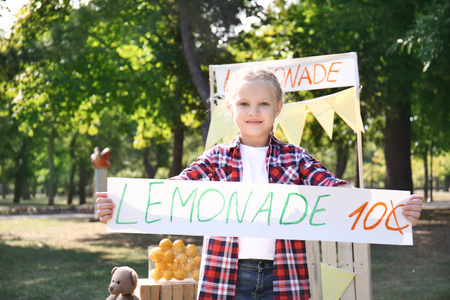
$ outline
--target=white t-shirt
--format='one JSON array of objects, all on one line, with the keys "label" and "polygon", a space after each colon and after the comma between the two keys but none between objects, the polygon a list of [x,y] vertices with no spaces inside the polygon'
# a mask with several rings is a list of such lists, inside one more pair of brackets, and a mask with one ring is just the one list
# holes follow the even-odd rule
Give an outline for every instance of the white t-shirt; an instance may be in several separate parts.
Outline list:
[{"label": "white t-shirt", "polygon": [[[266,159],[268,148],[268,146],[264,147],[252,147],[240,144],[240,148],[242,157],[243,171],[242,182],[265,183],[269,183],[268,170],[266,164]],[[256,259],[273,260],[275,253],[275,239],[238,237],[239,245],[239,252],[238,259]]]}]

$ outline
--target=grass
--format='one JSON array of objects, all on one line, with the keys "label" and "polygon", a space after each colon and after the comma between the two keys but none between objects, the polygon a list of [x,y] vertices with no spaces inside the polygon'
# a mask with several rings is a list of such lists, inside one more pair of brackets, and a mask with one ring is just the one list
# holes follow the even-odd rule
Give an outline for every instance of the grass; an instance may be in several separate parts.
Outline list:
[{"label": "grass", "polygon": [[[111,278],[111,271],[113,267],[127,265],[136,270],[141,278],[146,278],[148,274],[147,251],[148,246],[157,244],[165,236],[153,235],[106,233],[104,224],[83,219],[72,220],[60,219],[41,219],[22,218],[18,219],[0,219],[0,264],[2,271],[0,275],[0,299],[105,299],[109,294],[107,289]],[[173,236],[172,239],[183,238],[186,243],[190,242],[198,245],[202,242],[200,237],[181,237]]]},{"label": "grass", "polygon": [[414,299],[437,300],[450,299],[450,241],[449,237],[450,231],[450,210],[446,209],[439,210],[426,210],[422,212],[421,222],[414,227],[414,246],[371,245],[373,291],[374,299]]},{"label": "grass", "polygon": [[[83,219],[70,220],[64,219],[0,218],[0,299],[105,299],[109,294],[107,290],[111,276],[110,272],[113,267],[127,265],[135,269],[141,278],[147,277],[147,247],[155,244],[167,236],[111,233],[106,233],[104,224]],[[372,275],[374,299],[450,299],[450,238],[450,209],[424,211],[420,223],[414,229],[414,246],[372,245]],[[200,245],[201,237],[172,236],[171,239],[182,238],[187,242]]]}]

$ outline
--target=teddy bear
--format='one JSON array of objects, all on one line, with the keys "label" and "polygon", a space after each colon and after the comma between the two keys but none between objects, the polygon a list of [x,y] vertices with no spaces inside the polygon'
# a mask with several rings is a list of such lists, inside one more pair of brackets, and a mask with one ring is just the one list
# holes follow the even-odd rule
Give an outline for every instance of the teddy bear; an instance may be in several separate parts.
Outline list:
[{"label": "teddy bear", "polygon": [[141,300],[133,294],[137,286],[138,282],[138,274],[131,268],[127,266],[123,266],[121,267],[114,267],[111,272],[112,276],[111,282],[109,288],[110,296],[105,300]]}]

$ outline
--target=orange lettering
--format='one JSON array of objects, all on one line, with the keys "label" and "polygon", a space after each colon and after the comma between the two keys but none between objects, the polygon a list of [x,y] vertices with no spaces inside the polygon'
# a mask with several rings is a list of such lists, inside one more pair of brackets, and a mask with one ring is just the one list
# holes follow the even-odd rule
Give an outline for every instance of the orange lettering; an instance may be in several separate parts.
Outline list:
[{"label": "orange lettering", "polygon": [[[385,215],[387,211],[387,205],[382,202],[378,202],[373,206],[372,206],[370,210],[368,212],[364,220],[364,224],[363,225],[365,230],[371,230],[377,227],[381,222]],[[382,217],[373,225],[368,227],[366,224],[367,220],[371,213],[378,205],[382,205],[385,209],[385,210]]]},{"label": "orange lettering", "polygon": [[[315,64],[314,67],[314,84],[317,84],[321,82],[325,79],[326,75],[326,68],[321,64]],[[323,69],[324,72],[323,77],[320,81],[316,81],[317,70],[316,67],[319,66]]]},{"label": "orange lettering", "polygon": [[292,70],[290,67],[287,74],[285,78],[284,86],[285,88],[287,84],[288,76],[290,79],[290,83],[292,88],[294,88],[298,73],[301,66],[300,63],[297,68],[296,75],[295,73],[295,78],[296,79],[292,80]]},{"label": "orange lettering", "polygon": [[226,77],[224,84],[224,89],[223,87],[224,91],[225,91],[227,84],[228,81],[230,76],[230,69],[228,69]]},{"label": "orange lettering", "polygon": [[[399,227],[398,221],[396,217],[395,210],[399,207],[406,206],[403,204],[397,205],[395,208],[393,205],[392,199],[391,202],[392,210],[389,214],[386,220],[386,222],[385,224],[387,229],[393,231],[398,231],[403,235],[402,229],[404,229],[408,227],[410,225],[402,226],[404,227]],[[394,228],[389,225],[389,222],[391,215],[394,215],[395,221],[397,225],[397,228]]]},{"label": "orange lettering", "polygon": [[[308,71],[306,67],[305,68],[299,81],[298,86],[300,86],[302,79],[308,79],[309,84],[312,84],[312,80],[311,79]],[[304,76],[304,75],[306,71],[306,76]]]},{"label": "orange lettering", "polygon": [[368,202],[365,202],[363,205],[358,208],[353,212],[349,215],[349,218],[353,217],[355,214],[359,213],[359,214],[356,219],[354,223],[351,228],[351,230],[354,230],[359,220],[362,215],[363,211],[364,211],[368,204]]},{"label": "orange lettering", "polygon": [[330,80],[330,78],[329,78],[331,73],[333,72],[337,73],[340,71],[338,70],[332,70],[334,64],[342,64],[342,62],[333,62],[330,67],[327,78],[328,83],[329,82],[336,82],[336,80]]}]

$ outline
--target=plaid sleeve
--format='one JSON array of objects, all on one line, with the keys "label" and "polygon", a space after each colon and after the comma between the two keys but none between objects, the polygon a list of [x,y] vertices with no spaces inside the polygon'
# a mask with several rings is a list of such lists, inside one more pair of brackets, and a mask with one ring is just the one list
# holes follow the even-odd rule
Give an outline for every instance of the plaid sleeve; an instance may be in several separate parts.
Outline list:
[{"label": "plaid sleeve", "polygon": [[300,157],[299,162],[300,162],[299,166],[300,176],[304,185],[321,186],[337,186],[340,184],[348,184],[348,182],[342,179],[338,179],[334,174],[330,172],[321,164],[304,150],[299,152]]},{"label": "plaid sleeve", "polygon": [[172,180],[210,180],[213,175],[214,166],[211,160],[211,151],[205,153],[199,157],[197,161],[193,162],[178,175],[170,178]]}]

